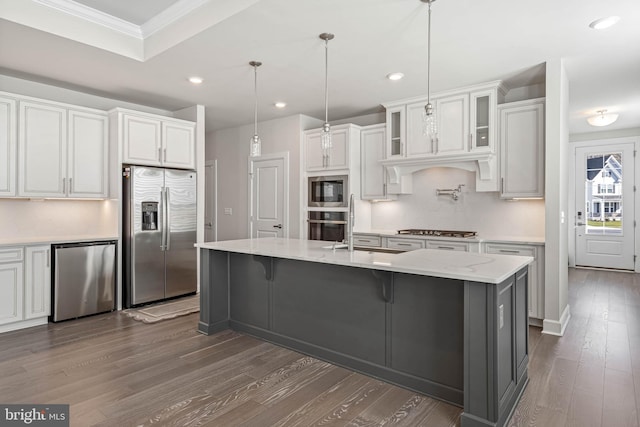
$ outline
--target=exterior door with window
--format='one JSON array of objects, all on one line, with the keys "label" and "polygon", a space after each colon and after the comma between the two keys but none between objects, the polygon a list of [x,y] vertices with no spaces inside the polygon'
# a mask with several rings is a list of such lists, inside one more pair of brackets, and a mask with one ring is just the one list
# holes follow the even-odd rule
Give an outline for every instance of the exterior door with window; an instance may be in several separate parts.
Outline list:
[{"label": "exterior door with window", "polygon": [[635,232],[634,219],[634,144],[619,144],[594,147],[576,147],[576,189],[576,265],[594,267],[633,270],[635,262],[634,255],[634,236]]},{"label": "exterior door with window", "polygon": [[273,237],[287,237],[288,233],[286,216],[288,207],[288,157],[284,156],[265,156],[250,159],[250,184],[251,188],[250,225],[250,234],[252,238]]}]

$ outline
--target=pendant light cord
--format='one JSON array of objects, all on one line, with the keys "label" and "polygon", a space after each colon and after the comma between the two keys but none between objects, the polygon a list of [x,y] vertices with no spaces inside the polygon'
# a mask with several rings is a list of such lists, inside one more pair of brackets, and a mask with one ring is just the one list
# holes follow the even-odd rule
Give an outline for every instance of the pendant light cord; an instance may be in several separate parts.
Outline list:
[{"label": "pendant light cord", "polygon": [[325,123],[328,123],[328,43],[329,39],[325,39]]},{"label": "pendant light cord", "polygon": [[254,135],[257,135],[257,129],[258,111],[257,113],[258,108],[258,104],[257,83],[257,65],[258,64],[254,65],[254,94],[255,98],[254,115]]},{"label": "pendant light cord", "polygon": [[431,37],[431,0],[428,4],[428,53],[427,84],[428,100],[428,104],[430,104],[430,71]]}]

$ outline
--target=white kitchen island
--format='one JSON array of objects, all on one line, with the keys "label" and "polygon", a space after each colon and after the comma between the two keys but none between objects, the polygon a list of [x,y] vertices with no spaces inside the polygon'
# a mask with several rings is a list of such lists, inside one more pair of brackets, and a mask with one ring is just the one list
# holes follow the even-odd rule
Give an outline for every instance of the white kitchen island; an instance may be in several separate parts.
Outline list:
[{"label": "white kitchen island", "polygon": [[305,240],[266,238],[200,244],[201,306],[199,331],[210,334],[229,328],[251,334],[264,339],[449,402],[463,407],[462,426],[493,426],[506,424],[527,382],[528,344],[527,311],[527,266],[533,258],[423,249],[397,254],[331,249],[331,243]]}]

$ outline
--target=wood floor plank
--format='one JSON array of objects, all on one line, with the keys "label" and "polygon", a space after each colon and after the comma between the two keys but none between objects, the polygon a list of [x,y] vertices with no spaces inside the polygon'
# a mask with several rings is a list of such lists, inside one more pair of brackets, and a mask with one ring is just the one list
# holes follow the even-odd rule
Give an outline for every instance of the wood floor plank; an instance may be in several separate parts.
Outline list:
[{"label": "wood floor plank", "polygon": [[408,390],[400,390],[391,389],[382,394],[375,402],[363,411],[347,425],[350,427],[369,427],[380,426],[386,423],[404,404],[415,396],[415,393]]},{"label": "wood floor plank", "polygon": [[602,422],[603,426],[616,426],[631,427],[638,426],[638,414],[635,396],[635,387],[632,376],[627,372],[610,369],[605,369],[605,378],[603,408]]},{"label": "wood floor plank", "polygon": [[315,420],[310,426],[344,426],[359,415],[363,411],[379,399],[385,392],[391,388],[391,385],[378,380],[370,380],[363,386],[357,390],[333,408],[329,410],[326,414]]}]

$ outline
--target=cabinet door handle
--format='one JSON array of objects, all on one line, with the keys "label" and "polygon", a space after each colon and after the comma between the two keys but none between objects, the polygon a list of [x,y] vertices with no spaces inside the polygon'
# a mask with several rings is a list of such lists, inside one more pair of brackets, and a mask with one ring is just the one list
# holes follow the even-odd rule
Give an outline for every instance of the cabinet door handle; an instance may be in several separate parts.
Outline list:
[{"label": "cabinet door handle", "polygon": [[387,184],[385,183],[383,183],[383,196],[385,196],[386,198],[387,194]]},{"label": "cabinet door handle", "polygon": [[65,194],[67,193],[66,186],[66,178],[63,178],[63,184],[62,193]]},{"label": "cabinet door handle", "polygon": [[437,246],[437,249],[450,250],[455,250],[455,248],[454,247],[446,246]]},{"label": "cabinet door handle", "polygon": [[504,178],[501,178],[501,193],[504,193]]},{"label": "cabinet door handle", "polygon": [[161,152],[162,150],[159,146],[158,151],[158,161],[160,162],[162,161]]},{"label": "cabinet door handle", "polygon": [[398,243],[395,245],[400,246],[404,246],[409,247],[413,245],[406,243]]},{"label": "cabinet door handle", "polygon": [[71,176],[69,179],[69,186],[68,193],[69,195],[72,191],[73,187],[73,180],[72,182],[73,178]]},{"label": "cabinet door handle", "polygon": [[49,268],[50,266],[50,258],[49,249],[47,249],[46,252],[46,267]]},{"label": "cabinet door handle", "polygon": [[510,250],[500,249],[499,252],[502,253],[516,254],[520,254],[521,253],[517,250]]},{"label": "cabinet door handle", "polygon": [[469,140],[470,148],[474,147],[473,146],[473,135],[471,132],[469,135]]},{"label": "cabinet door handle", "polygon": [[164,155],[163,160],[165,163],[167,160],[167,150],[166,147],[163,151]]}]

